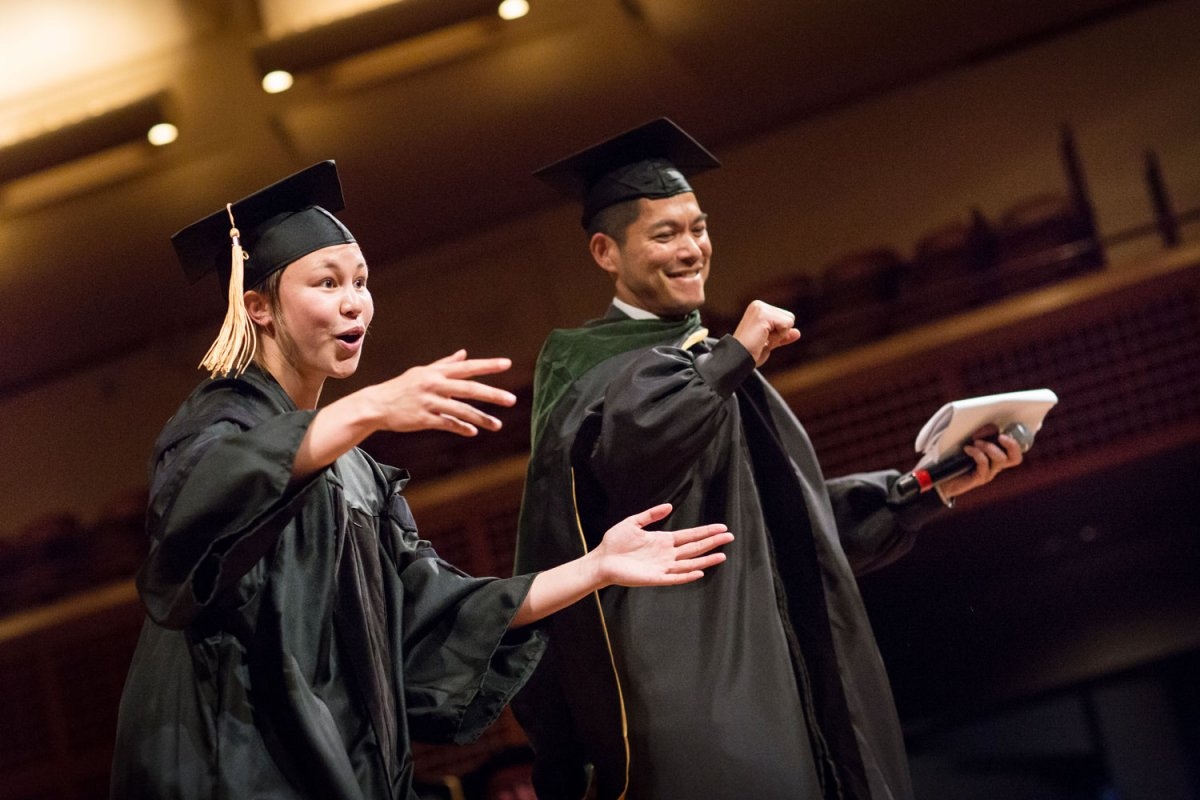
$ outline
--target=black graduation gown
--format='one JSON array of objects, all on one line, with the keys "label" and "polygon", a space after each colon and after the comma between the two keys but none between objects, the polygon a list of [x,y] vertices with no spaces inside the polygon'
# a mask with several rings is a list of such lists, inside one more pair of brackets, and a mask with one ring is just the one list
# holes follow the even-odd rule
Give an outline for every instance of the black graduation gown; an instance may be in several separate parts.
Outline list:
[{"label": "black graduation gown", "polygon": [[151,551],[136,581],[148,614],[134,655],[120,707],[111,789],[113,798],[409,798],[412,794],[410,740],[468,742],[490,724],[532,671],[545,647],[542,634],[532,631],[505,632],[532,578],[472,579],[438,558],[428,542],[421,540],[401,491],[408,475],[377,463],[356,448],[303,484],[292,483],[290,473],[296,450],[315,412],[297,410],[276,381],[253,365],[241,379],[205,381],[167,424],[155,448],[148,519]]},{"label": "black graduation gown", "polygon": [[550,647],[541,668],[513,704],[537,751],[535,778],[540,797],[580,797],[584,789],[584,765],[591,763],[598,796],[642,798],[909,798],[911,791],[901,734],[886,676],[853,575],[886,564],[911,548],[916,527],[939,507],[927,499],[903,508],[889,500],[894,471],[824,480],[806,433],[779,395],[762,379],[744,348],[730,337],[686,350],[679,347],[699,325],[697,316],[684,321],[632,321],[614,312],[582,329],[552,333],[539,359],[534,438],[518,541],[517,570],[546,568],[592,548],[610,523],[659,501],[675,505],[668,529],[724,521],[738,538],[726,549],[729,559],[692,585],[662,589],[604,589],[596,602],[578,604],[550,620]]}]

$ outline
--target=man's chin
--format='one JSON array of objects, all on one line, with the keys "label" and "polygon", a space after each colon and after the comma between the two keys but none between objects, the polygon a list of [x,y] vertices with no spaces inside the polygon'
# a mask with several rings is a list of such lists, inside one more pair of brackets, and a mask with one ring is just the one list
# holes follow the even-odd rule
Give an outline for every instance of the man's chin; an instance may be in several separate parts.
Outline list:
[{"label": "man's chin", "polygon": [[705,299],[702,295],[700,298],[693,298],[681,299],[676,302],[672,310],[664,314],[664,316],[685,316],[702,307]]},{"label": "man's chin", "polygon": [[702,295],[698,297],[661,296],[653,297],[649,303],[639,299],[632,300],[631,304],[660,317],[680,317],[685,316],[702,307],[705,297]]}]

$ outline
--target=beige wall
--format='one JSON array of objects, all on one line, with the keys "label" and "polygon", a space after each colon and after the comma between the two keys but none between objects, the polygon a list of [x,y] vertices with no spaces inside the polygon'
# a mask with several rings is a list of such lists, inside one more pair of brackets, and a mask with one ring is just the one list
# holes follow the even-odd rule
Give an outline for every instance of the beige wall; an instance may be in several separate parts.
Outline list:
[{"label": "beige wall", "polygon": [[[1102,232],[1109,235],[1149,220],[1150,211],[1142,175],[1143,152],[1157,150],[1178,207],[1200,207],[1200,24],[1194,2],[1162,4],[1094,29],[943,76],[720,150],[725,167],[695,181],[711,220],[717,255],[710,285],[710,305],[731,313],[754,284],[789,271],[814,271],[837,254],[875,245],[891,245],[907,255],[918,235],[977,206],[993,216],[1023,196],[1066,187],[1057,149],[1061,124],[1074,126]],[[378,310],[363,371],[344,387],[330,387],[329,397],[464,346],[475,354],[511,354],[526,374],[546,331],[601,313],[609,297],[605,278],[587,259],[575,208],[562,205],[412,256],[399,265],[377,265],[372,279]],[[150,348],[0,401],[0,483],[6,487],[0,536],[43,514],[66,511],[92,520],[116,494],[145,486],[145,461],[157,431],[200,375],[192,369],[218,324],[211,329],[175,335]],[[1114,262],[1132,262],[1152,241],[1110,252]]]}]

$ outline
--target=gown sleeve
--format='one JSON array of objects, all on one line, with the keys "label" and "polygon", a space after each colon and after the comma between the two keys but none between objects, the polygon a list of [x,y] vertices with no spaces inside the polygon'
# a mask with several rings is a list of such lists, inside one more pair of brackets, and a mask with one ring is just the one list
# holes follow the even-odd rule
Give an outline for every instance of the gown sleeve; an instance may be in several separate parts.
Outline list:
[{"label": "gown sleeve", "polygon": [[908,553],[914,545],[917,532],[921,526],[945,510],[935,494],[920,495],[911,501],[900,501],[892,490],[899,474],[895,469],[851,475],[830,479],[826,483],[835,516],[840,542],[854,573],[860,575],[886,566]]},{"label": "gown sleeve", "polygon": [[[433,576],[448,565],[424,559],[426,563],[410,569],[404,579],[424,585],[415,593],[419,601],[407,610],[408,629],[405,638],[405,676],[407,716],[414,740],[466,744],[478,738],[497,718],[534,671],[545,649],[545,636],[535,627],[507,631],[507,625],[528,589],[532,575],[503,579],[476,579],[464,577],[454,585]],[[438,606],[444,603],[453,605],[453,614]],[[419,624],[424,616],[436,621],[431,625]],[[440,590],[431,584],[438,581]]]},{"label": "gown sleeve", "polygon": [[292,482],[291,471],[295,455],[315,412],[296,411],[280,414],[248,428],[227,419],[219,419],[182,440],[160,455],[153,469],[147,526],[151,541],[149,555],[137,577],[138,590],[152,620],[165,627],[181,629],[228,596],[232,588],[267,554],[291,519],[296,500],[315,484],[316,477],[305,482]]},{"label": "gown sleeve", "polygon": [[389,516],[393,533],[389,553],[400,576],[404,594],[401,625],[405,697],[408,724],[413,738],[420,741],[465,743],[475,740],[497,717],[532,674],[545,650],[546,638],[539,624],[509,631],[509,626],[528,592],[535,575],[531,574],[502,579],[470,577],[438,556],[428,541],[419,538],[408,504],[398,494],[391,499]]},{"label": "gown sleeve", "polygon": [[710,352],[698,354],[672,347],[655,347],[638,356],[609,383],[604,397],[591,408],[581,430],[594,432],[594,442],[587,460],[592,474],[611,496],[638,507],[673,497],[703,452],[712,446],[713,437],[735,410],[728,400],[755,367],[754,362],[743,346],[729,335],[715,344]]}]

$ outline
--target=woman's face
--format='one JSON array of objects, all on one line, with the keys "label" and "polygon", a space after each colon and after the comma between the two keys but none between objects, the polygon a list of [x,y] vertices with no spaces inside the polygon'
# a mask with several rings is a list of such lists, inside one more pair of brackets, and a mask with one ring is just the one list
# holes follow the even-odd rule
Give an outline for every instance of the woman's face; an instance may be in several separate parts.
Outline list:
[{"label": "woman's face", "polygon": [[282,360],[304,381],[346,377],[356,372],[364,343],[366,331],[373,317],[373,301],[367,286],[368,270],[358,244],[350,243],[326,247],[302,257],[285,268],[279,281],[277,309],[272,319]]}]

